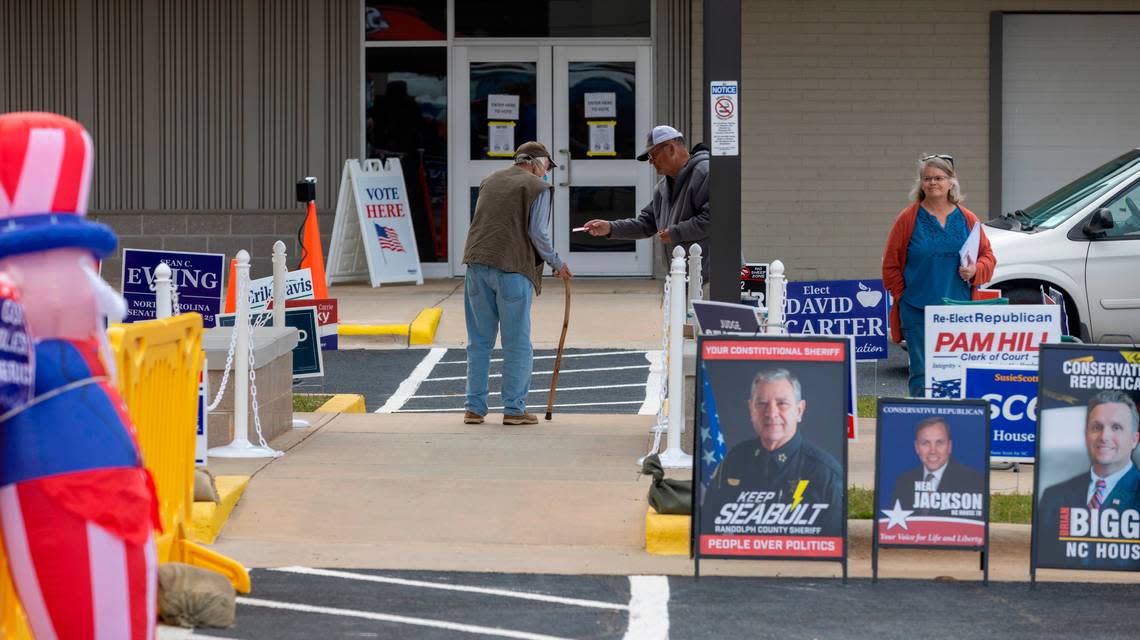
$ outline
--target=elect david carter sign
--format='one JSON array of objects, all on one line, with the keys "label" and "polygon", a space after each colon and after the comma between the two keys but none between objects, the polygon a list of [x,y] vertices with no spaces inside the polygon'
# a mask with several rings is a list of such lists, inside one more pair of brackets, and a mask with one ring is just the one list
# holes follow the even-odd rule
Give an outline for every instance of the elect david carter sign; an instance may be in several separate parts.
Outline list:
[{"label": "elect david carter sign", "polygon": [[790,333],[798,334],[855,336],[856,359],[860,361],[887,359],[886,319],[887,315],[885,290],[881,280],[837,280],[832,281],[792,282],[787,283],[787,299],[785,305],[785,322]]},{"label": "elect david carter sign", "polygon": [[222,277],[225,258],[223,254],[160,251],[124,248],[122,263],[122,293],[127,302],[128,310],[123,322],[131,322],[155,318],[155,270],[160,262],[165,262],[172,270],[172,280],[177,289],[179,312],[199,312],[203,317],[203,326],[208,328],[216,325],[215,316],[221,311],[222,299]]}]

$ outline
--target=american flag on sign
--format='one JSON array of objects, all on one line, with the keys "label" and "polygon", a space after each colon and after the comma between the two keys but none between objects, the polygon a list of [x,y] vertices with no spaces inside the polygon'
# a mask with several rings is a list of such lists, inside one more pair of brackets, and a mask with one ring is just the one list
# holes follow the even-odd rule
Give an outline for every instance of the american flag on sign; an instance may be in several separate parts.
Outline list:
[{"label": "american flag on sign", "polygon": [[405,252],[405,250],[400,242],[398,235],[394,229],[374,223],[378,240],[382,249],[398,252]]},{"label": "american flag on sign", "polygon": [[726,454],[727,447],[719,425],[719,417],[712,388],[707,370],[702,363],[703,390],[701,411],[705,418],[704,426],[701,427],[701,454],[702,482],[707,485],[711,480],[713,474]]}]

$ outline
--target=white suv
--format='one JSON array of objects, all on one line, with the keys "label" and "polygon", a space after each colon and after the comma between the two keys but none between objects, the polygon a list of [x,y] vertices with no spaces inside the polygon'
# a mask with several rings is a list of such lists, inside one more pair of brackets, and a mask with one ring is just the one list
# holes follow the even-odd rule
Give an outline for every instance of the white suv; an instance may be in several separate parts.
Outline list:
[{"label": "white suv", "polygon": [[1026,208],[986,222],[986,233],[991,241],[998,265],[989,286],[999,290],[1014,303],[1039,303],[1041,285],[1052,286],[1065,294],[1071,332],[1083,339],[1098,342],[1140,342],[1140,149],[1134,149],[1067,185]]}]

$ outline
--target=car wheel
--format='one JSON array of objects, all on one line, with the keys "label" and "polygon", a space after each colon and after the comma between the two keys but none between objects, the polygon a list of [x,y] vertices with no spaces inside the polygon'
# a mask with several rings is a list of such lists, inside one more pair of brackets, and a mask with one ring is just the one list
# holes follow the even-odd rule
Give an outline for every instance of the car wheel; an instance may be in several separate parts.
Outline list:
[{"label": "car wheel", "polygon": [[1029,287],[1017,287],[1002,291],[1002,295],[1008,299],[1011,304],[1042,304],[1042,297],[1040,291]]}]

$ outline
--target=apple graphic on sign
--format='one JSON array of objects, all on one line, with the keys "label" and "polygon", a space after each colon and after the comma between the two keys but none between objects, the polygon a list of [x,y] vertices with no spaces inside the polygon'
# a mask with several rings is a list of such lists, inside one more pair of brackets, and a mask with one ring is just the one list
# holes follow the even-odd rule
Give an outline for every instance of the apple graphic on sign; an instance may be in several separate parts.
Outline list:
[{"label": "apple graphic on sign", "polygon": [[872,290],[861,282],[859,282],[858,286],[860,290],[856,295],[857,299],[862,306],[866,308],[872,308],[879,304],[882,298],[882,293],[876,290]]}]

